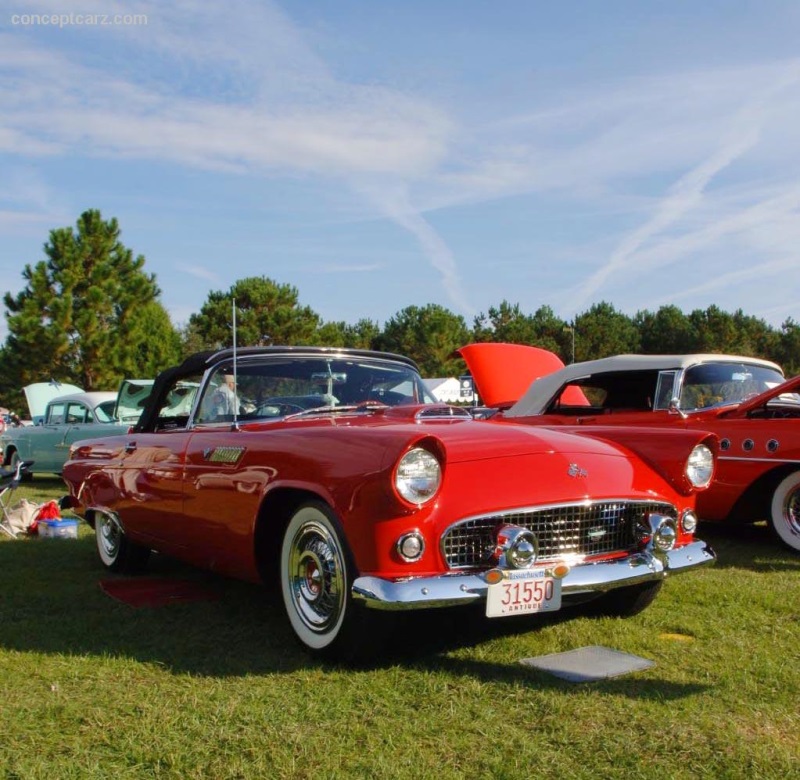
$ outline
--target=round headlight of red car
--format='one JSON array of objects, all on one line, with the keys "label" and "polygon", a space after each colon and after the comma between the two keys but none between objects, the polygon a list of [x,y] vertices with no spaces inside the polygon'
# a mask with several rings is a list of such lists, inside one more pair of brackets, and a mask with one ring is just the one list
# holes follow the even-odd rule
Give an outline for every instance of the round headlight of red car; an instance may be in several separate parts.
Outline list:
[{"label": "round headlight of red car", "polygon": [[401,458],[395,471],[395,487],[399,495],[408,502],[419,505],[431,500],[437,493],[441,483],[441,465],[435,456],[427,450],[418,447],[410,450]]},{"label": "round headlight of red car", "polygon": [[692,486],[696,488],[704,488],[708,486],[712,478],[714,470],[714,455],[706,445],[700,444],[695,446],[687,461],[685,472],[687,478]]}]

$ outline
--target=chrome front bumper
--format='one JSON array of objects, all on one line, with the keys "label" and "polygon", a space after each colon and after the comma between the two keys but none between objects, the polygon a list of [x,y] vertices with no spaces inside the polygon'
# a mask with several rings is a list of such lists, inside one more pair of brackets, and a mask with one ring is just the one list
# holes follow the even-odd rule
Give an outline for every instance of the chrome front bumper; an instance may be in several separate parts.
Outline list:
[{"label": "chrome front bumper", "polygon": [[[568,602],[569,597],[595,593],[600,594],[614,589],[663,579],[671,574],[679,573],[693,567],[713,563],[716,559],[715,553],[705,542],[696,541],[665,553],[645,551],[617,560],[575,564],[562,580],[562,596]],[[352,588],[353,597],[371,608],[385,610],[403,610],[457,606],[485,600],[488,587],[483,574],[454,572],[437,576],[392,580],[371,576],[357,577]]]}]

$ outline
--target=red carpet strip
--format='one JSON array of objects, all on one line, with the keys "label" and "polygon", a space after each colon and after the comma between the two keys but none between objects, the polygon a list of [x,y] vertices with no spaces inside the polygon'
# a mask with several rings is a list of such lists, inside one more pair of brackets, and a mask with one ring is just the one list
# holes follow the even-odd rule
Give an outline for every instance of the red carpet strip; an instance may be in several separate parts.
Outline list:
[{"label": "red carpet strip", "polygon": [[134,579],[116,579],[100,580],[99,585],[105,593],[116,600],[136,608],[149,607],[161,607],[169,604],[216,600],[220,595],[217,591],[203,584],[187,580],[164,578],[138,578]]}]

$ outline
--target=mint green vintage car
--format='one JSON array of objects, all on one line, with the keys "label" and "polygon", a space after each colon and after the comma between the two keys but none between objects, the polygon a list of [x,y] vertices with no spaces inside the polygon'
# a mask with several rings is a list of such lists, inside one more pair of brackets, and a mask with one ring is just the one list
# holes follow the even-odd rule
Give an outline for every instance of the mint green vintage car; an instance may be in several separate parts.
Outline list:
[{"label": "mint green vintage car", "polygon": [[153,381],[143,380],[125,380],[118,392],[85,392],[73,385],[59,385],[52,383],[37,383],[24,388],[34,425],[6,428],[0,435],[0,443],[3,466],[15,466],[19,460],[34,461],[25,474],[29,478],[34,473],[53,473],[60,474],[72,444],[82,439],[116,435],[136,422],[141,409],[133,400],[147,398]]}]

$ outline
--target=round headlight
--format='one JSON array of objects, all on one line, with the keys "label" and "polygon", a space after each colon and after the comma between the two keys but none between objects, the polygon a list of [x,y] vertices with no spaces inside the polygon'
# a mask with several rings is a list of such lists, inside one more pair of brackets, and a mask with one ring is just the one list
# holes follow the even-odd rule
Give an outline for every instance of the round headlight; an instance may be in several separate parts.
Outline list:
[{"label": "round headlight", "polygon": [[706,445],[701,444],[694,447],[688,459],[685,470],[686,477],[694,488],[704,488],[708,486],[713,475],[714,467],[714,458],[712,452]]},{"label": "round headlight", "polygon": [[441,467],[439,461],[428,450],[421,448],[410,449],[400,460],[395,473],[395,487],[400,496],[410,503],[417,504],[423,504],[435,496],[441,483]]}]

